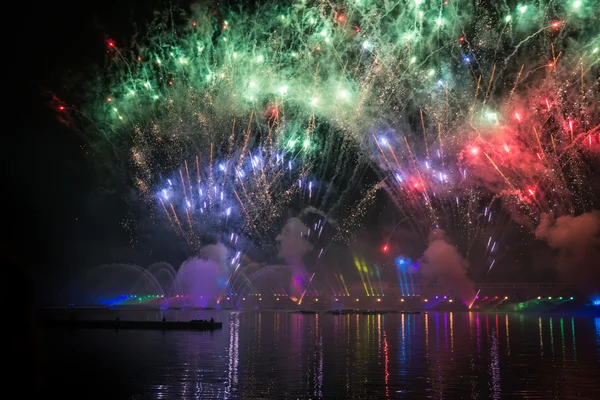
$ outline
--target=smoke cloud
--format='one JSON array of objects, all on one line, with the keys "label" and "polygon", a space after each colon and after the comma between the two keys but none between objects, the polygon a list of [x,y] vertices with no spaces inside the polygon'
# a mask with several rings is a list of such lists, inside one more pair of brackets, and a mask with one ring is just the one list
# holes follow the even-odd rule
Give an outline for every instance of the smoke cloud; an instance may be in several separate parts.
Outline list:
[{"label": "smoke cloud", "polygon": [[197,307],[203,307],[207,306],[210,297],[214,297],[220,295],[225,287],[227,279],[227,274],[224,274],[221,267],[213,260],[193,258],[183,263],[179,269],[177,276],[177,283],[183,293],[191,296],[186,301],[190,304]]},{"label": "smoke cloud", "polygon": [[281,232],[276,238],[279,248],[278,256],[286,261],[286,262],[294,264],[300,264],[303,256],[313,250],[313,246],[307,239],[309,229],[300,219],[293,217],[288,220]]},{"label": "smoke cloud", "polygon": [[561,278],[581,286],[584,290],[597,288],[600,281],[600,210],[595,210],[578,216],[563,216],[556,218],[552,213],[543,215],[540,223],[535,231],[535,236],[547,242],[549,246],[557,251],[559,259],[555,265]]},{"label": "smoke cloud", "polygon": [[427,279],[433,282],[445,285],[456,295],[460,297],[463,301],[470,302],[473,298],[475,294],[473,281],[467,276],[468,262],[463,258],[455,247],[448,242],[445,232],[440,229],[435,229],[429,233],[429,244],[423,255],[420,263],[423,276]]},{"label": "smoke cloud", "polygon": [[204,246],[200,251],[200,257],[201,259],[213,261],[215,263],[220,267],[221,273],[225,274],[229,274],[229,266],[227,262],[228,256],[228,249],[223,243],[219,242],[217,243]]}]

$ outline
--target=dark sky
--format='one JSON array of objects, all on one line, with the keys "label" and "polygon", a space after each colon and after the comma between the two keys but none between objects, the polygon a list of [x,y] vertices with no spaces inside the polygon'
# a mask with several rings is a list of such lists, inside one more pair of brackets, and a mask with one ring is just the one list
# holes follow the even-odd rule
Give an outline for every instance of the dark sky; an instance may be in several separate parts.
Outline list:
[{"label": "dark sky", "polygon": [[61,287],[74,270],[98,257],[99,253],[114,246],[121,247],[127,244],[128,236],[118,225],[127,211],[127,207],[114,196],[103,196],[94,191],[97,187],[92,165],[82,148],[82,141],[74,131],[58,122],[50,94],[63,92],[70,74],[84,72],[92,65],[103,65],[106,34],[131,36],[132,8],[142,20],[158,1],[67,1],[60,2],[21,3],[14,12],[20,32],[15,32],[17,54],[16,75],[18,107],[18,123],[5,134],[3,146],[6,174],[4,203],[5,215],[9,222],[3,245],[8,253],[41,283],[40,288],[54,292],[56,287]]}]

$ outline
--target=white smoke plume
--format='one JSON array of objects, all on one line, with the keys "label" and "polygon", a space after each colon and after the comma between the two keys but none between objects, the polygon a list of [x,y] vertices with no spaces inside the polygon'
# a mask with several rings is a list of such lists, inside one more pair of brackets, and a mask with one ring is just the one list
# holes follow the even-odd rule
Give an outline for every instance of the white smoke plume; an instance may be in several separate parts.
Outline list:
[{"label": "white smoke plume", "polygon": [[435,229],[429,233],[429,246],[425,251],[420,262],[420,266],[423,276],[430,281],[447,286],[454,294],[458,296],[466,303],[470,302],[473,298],[475,294],[473,281],[467,275],[468,263],[453,245],[448,242],[445,232],[440,229]]},{"label": "white smoke plume", "polygon": [[561,216],[557,218],[551,213],[543,215],[540,223],[535,231],[536,237],[546,241],[551,248],[557,250],[559,259],[556,264],[557,269],[561,278],[570,282],[581,285],[583,289],[598,289],[600,282],[600,209],[576,216]]},{"label": "white smoke plume", "polygon": [[228,264],[228,257],[229,255],[227,247],[219,241],[215,244],[205,245],[200,251],[200,258],[206,260],[214,261],[221,269],[221,272],[226,274],[229,273],[230,266]]},{"label": "white smoke plume", "polygon": [[179,269],[176,278],[176,288],[181,290],[182,294],[189,295],[189,298],[185,301],[189,304],[197,307],[201,307],[207,306],[209,299],[221,295],[225,287],[228,275],[222,269],[214,260],[207,259],[193,258],[184,262]]},{"label": "white smoke plume", "polygon": [[289,263],[297,264],[301,263],[303,256],[313,250],[313,246],[307,238],[309,229],[300,219],[293,217],[288,220],[284,226],[280,234],[276,237],[279,247],[278,256]]}]

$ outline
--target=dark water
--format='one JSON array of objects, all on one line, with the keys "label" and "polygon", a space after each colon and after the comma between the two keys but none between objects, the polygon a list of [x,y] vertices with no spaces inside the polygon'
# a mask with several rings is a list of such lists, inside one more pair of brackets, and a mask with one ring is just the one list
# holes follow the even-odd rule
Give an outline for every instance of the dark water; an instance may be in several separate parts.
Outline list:
[{"label": "dark water", "polygon": [[65,398],[124,398],[175,399],[183,398],[296,399],[338,398],[343,399],[497,399],[510,397],[536,399],[600,399],[600,317],[542,316],[510,314],[449,313],[366,315],[309,315],[269,312],[215,312],[198,316],[224,321],[223,330],[214,332],[106,331],[46,331],[43,336],[43,386],[46,393]]}]

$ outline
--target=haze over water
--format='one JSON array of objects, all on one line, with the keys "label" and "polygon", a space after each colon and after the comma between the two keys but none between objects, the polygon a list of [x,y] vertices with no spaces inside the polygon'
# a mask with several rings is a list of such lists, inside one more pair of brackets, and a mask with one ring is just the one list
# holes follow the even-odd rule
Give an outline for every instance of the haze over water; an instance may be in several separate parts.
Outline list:
[{"label": "haze over water", "polygon": [[45,385],[49,393],[82,398],[110,398],[163,399],[173,398],[314,399],[320,398],[359,399],[497,399],[510,397],[550,399],[600,399],[600,317],[428,312],[416,315],[393,314],[379,315],[308,315],[280,312],[169,311],[164,314],[151,311],[122,312],[121,319],[159,319],[165,314],[168,319],[213,318],[223,322],[223,329],[212,332],[78,330],[74,331],[45,331],[42,339],[50,344],[44,357]]}]

